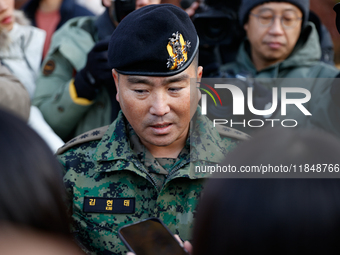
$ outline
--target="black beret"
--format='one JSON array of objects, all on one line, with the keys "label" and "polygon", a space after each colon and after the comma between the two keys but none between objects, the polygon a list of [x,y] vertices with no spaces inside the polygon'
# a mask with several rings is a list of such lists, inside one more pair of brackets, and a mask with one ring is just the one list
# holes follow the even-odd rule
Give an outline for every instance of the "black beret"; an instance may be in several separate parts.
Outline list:
[{"label": "black beret", "polygon": [[157,5],[149,5],[132,12],[123,19],[112,34],[109,45],[108,54],[108,59],[110,67],[115,69],[119,73],[129,75],[160,76],[170,76],[184,71],[192,62],[198,49],[198,37],[194,25],[186,12],[172,4],[159,4]]}]

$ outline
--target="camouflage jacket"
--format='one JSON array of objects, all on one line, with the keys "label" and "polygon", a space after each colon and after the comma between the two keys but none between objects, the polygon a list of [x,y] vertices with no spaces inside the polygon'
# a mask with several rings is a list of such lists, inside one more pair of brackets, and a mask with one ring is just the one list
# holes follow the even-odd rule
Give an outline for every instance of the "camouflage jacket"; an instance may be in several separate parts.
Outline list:
[{"label": "camouflage jacket", "polygon": [[64,180],[72,207],[73,229],[79,241],[93,254],[124,254],[127,250],[117,235],[119,227],[150,217],[158,217],[166,224],[173,233],[177,233],[185,240],[190,240],[196,208],[206,173],[195,173],[193,165],[209,165],[219,163],[229,151],[233,149],[237,143],[235,138],[226,138],[222,139],[217,131],[211,127],[211,122],[197,111],[191,126],[191,135],[188,139],[185,147],[190,149],[190,154],[182,153],[167,176],[161,189],[157,188],[154,179],[145,166],[140,161],[132,149],[129,139],[129,125],[121,111],[115,122],[111,124],[101,139],[84,142],[88,135],[99,137],[102,130],[90,131],[72,141],[59,151],[59,159],[65,170]]}]

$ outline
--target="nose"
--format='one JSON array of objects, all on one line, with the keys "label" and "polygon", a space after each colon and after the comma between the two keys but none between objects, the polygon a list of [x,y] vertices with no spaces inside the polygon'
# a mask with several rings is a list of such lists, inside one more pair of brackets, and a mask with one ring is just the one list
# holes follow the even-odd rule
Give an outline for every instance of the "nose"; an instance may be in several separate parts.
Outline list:
[{"label": "nose", "polygon": [[150,4],[150,0],[136,0],[136,9],[138,9],[145,6]]},{"label": "nose", "polygon": [[151,102],[150,112],[153,116],[154,115],[161,117],[165,115],[170,112],[170,107],[168,103],[167,96],[160,93],[159,93],[152,98],[152,104]]},{"label": "nose", "polygon": [[2,1],[0,1],[0,12],[1,12],[5,11],[8,7],[8,4],[6,2]]},{"label": "nose", "polygon": [[274,20],[272,25],[270,26],[269,33],[275,35],[280,35],[284,34],[284,30],[282,26],[281,19],[281,17],[277,16],[276,16]]}]

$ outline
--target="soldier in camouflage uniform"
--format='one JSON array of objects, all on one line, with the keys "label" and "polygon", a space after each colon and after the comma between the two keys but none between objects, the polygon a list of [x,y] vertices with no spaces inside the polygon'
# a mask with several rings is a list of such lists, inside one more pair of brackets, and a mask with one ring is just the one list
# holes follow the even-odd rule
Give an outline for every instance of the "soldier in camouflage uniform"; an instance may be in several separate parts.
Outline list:
[{"label": "soldier in camouflage uniform", "polygon": [[[65,170],[64,181],[68,192],[73,218],[73,229],[78,240],[90,254],[125,254],[126,248],[118,237],[118,229],[127,224],[151,217],[158,217],[174,232],[184,239],[190,240],[197,203],[207,173],[196,173],[193,165],[215,165],[221,161],[229,151],[235,147],[237,140],[234,131],[229,131],[230,137],[222,139],[216,129],[212,129],[212,124],[197,107],[200,93],[196,86],[202,75],[202,67],[198,67],[197,60],[198,39],[194,26],[186,13],[174,5],[164,4],[144,7],[128,15],[120,24],[111,37],[121,39],[110,41],[108,57],[117,89],[117,97],[122,109],[117,118],[110,126],[87,132],[72,140],[59,150],[58,157]],[[190,77],[195,81],[195,87],[191,91]]]}]

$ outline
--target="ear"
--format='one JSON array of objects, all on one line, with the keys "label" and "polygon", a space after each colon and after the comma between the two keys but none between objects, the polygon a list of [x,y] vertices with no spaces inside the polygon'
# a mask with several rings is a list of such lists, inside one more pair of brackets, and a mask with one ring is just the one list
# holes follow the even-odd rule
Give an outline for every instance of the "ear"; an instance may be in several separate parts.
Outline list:
[{"label": "ear", "polygon": [[203,74],[203,67],[202,66],[198,66],[197,73],[197,82],[200,82]]},{"label": "ear", "polygon": [[[197,73],[197,87],[200,87],[200,84],[203,72],[203,68],[202,66],[198,66]],[[201,90],[199,89],[197,89],[198,97],[198,102],[201,98],[202,94],[201,95]]]},{"label": "ear", "polygon": [[245,23],[243,27],[245,31],[248,31],[249,25],[248,24],[249,20],[247,23]]},{"label": "ear", "polygon": [[115,84],[117,93],[116,95],[116,99],[119,103],[119,82],[118,75],[119,75],[115,69],[112,69],[112,74]]}]

